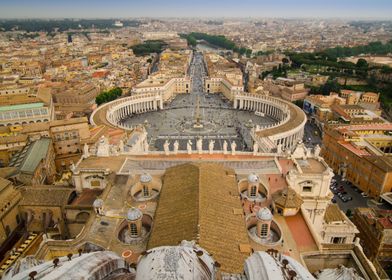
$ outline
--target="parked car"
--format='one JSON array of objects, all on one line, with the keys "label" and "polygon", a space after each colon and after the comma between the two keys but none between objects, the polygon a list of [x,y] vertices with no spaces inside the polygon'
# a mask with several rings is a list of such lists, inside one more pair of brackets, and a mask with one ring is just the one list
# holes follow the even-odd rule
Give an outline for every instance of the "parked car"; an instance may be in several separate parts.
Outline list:
[{"label": "parked car", "polygon": [[363,193],[362,191],[361,196],[365,198],[368,197],[368,193],[367,195],[364,191]]},{"label": "parked car", "polygon": [[352,199],[352,197],[348,195],[346,197],[350,202]]},{"label": "parked car", "polygon": [[338,197],[342,200],[342,202],[346,203],[344,202],[348,202],[348,198],[346,196],[342,195]]},{"label": "parked car", "polygon": [[332,189],[338,191],[336,192],[341,192],[345,191],[344,188],[340,187],[335,187]]},{"label": "parked car", "polygon": [[332,203],[336,203],[337,202],[335,198],[332,198],[331,201]]}]

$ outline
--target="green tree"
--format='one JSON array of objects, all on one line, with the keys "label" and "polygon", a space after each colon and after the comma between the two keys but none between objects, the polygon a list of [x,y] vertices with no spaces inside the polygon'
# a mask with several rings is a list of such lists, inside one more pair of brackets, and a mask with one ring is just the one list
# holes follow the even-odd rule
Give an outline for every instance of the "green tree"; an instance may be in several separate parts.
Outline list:
[{"label": "green tree", "polygon": [[116,99],[122,95],[122,89],[117,87],[112,89],[111,90],[100,93],[96,98],[96,104],[99,105],[103,104],[104,103],[112,101]]},{"label": "green tree", "polygon": [[356,64],[356,66],[359,68],[368,68],[368,63],[365,59],[359,58]]}]

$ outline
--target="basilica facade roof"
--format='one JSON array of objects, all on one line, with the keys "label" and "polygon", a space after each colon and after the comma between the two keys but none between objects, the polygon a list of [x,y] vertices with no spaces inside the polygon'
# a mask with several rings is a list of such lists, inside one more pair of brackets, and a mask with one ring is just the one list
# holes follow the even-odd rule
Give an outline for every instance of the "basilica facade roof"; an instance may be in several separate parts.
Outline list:
[{"label": "basilica facade roof", "polygon": [[181,240],[196,240],[198,244],[214,256],[215,260],[221,264],[221,270],[226,272],[239,273],[243,271],[243,264],[247,254],[240,251],[240,245],[248,244],[248,238],[240,200],[232,194],[237,193],[237,182],[232,169],[226,168],[219,164],[205,163],[198,164],[184,164],[167,169],[163,181],[163,185],[155,216],[155,221],[147,248],[154,248],[159,246],[178,245]]}]

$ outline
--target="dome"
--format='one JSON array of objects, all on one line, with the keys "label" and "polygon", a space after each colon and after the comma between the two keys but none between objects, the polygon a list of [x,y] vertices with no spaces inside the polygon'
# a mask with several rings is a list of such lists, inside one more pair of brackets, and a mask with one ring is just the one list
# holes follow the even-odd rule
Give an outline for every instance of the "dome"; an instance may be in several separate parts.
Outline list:
[{"label": "dome", "polygon": [[14,280],[19,280],[30,279],[29,274],[34,271],[38,273],[36,278],[43,279],[107,279],[113,272],[124,271],[124,275],[126,272],[126,264],[122,258],[115,253],[110,251],[97,251],[99,252],[85,253],[80,256],[77,255],[73,255],[70,261],[66,256],[58,258],[60,266],[55,268],[52,261],[44,262],[34,266],[27,265],[29,266],[13,275],[9,274],[1,279]]},{"label": "dome", "polygon": [[248,177],[248,182],[251,183],[255,183],[259,182],[259,178],[258,176],[254,174],[250,174]]},{"label": "dome", "polygon": [[93,203],[93,207],[96,208],[101,208],[103,207],[104,201],[101,199],[97,198]]},{"label": "dome", "polygon": [[271,212],[268,208],[264,207],[265,208],[262,208],[258,211],[256,215],[258,219],[267,221],[272,220],[273,217]]},{"label": "dome", "polygon": [[152,181],[152,176],[150,174],[144,173],[146,174],[142,174],[140,177],[140,182],[143,183],[147,183]]},{"label": "dome", "polygon": [[[310,280],[316,280],[308,270],[295,260],[288,256],[279,255],[275,257],[265,252],[258,251],[253,254],[245,260],[244,270],[247,280],[257,280],[261,279],[270,280],[281,280],[288,279],[287,276],[290,275],[296,275],[295,279]],[[327,278],[330,279],[336,279],[334,278]]]},{"label": "dome", "polygon": [[133,221],[140,219],[143,215],[143,214],[139,209],[132,207],[132,208],[128,210],[127,215],[127,219]]},{"label": "dome", "polygon": [[19,273],[21,273],[41,264],[45,262],[42,260],[37,260],[35,257],[31,256],[26,256],[28,257],[18,259],[9,269],[4,272],[2,280],[3,279],[12,279],[14,275],[16,275]]},{"label": "dome", "polygon": [[215,279],[215,262],[207,251],[197,245],[193,242],[182,241],[180,245],[176,246],[168,246],[156,247],[147,251],[144,256],[142,255],[137,266],[136,275],[136,280],[174,279]]}]

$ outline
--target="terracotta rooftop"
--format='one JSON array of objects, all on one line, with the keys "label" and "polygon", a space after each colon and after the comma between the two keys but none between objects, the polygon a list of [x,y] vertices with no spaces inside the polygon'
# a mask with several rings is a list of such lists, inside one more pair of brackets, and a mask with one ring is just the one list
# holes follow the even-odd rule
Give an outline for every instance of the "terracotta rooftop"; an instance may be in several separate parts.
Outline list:
[{"label": "terracotta rooftop", "polygon": [[21,206],[25,205],[32,206],[66,206],[73,190],[74,189],[55,186],[36,186],[32,187],[27,187],[22,190],[22,199],[20,203]]},{"label": "terracotta rooftop", "polygon": [[106,157],[100,157],[90,156],[89,158],[85,159],[79,164],[78,168],[83,169],[109,169],[114,172],[118,172],[124,162],[125,158],[124,156]]},{"label": "terracotta rooftop", "polygon": [[338,206],[339,205],[333,204],[331,204],[327,206],[324,216],[324,220],[328,223],[338,222],[342,222],[345,221],[345,217]]},{"label": "terracotta rooftop", "polygon": [[347,142],[339,142],[339,144],[353,153],[359,156],[370,156],[371,154],[365,149],[360,149],[352,145],[351,143]]},{"label": "terracotta rooftop", "polygon": [[301,108],[293,104],[289,103],[288,102],[288,107],[290,111],[290,120],[283,124],[276,127],[269,128],[256,132],[257,136],[262,137],[270,136],[275,134],[280,133],[287,131],[289,131],[303,123],[306,119],[305,113],[303,112]]},{"label": "terracotta rooftop", "polygon": [[388,131],[392,130],[392,123],[385,123],[381,124],[375,124],[359,125],[341,126],[335,129],[340,130],[345,130],[350,131],[350,130],[354,131],[369,130],[375,131],[373,130],[388,130]]},{"label": "terracotta rooftop", "polygon": [[103,190],[97,189],[84,189],[72,203],[71,205],[85,205],[92,206],[94,201],[98,198],[97,197],[101,195],[102,191]]},{"label": "terracotta rooftop", "polygon": [[236,179],[233,170],[218,164],[208,163],[197,163],[180,165],[167,169],[164,177],[164,181],[155,216],[155,221],[151,233],[148,248],[167,245],[178,245],[181,240],[196,240],[200,246],[209,252],[221,265],[221,270],[225,272],[238,273],[243,272],[243,263],[248,255],[240,251],[240,245],[249,244],[243,215],[237,213],[235,209],[241,209],[241,201],[230,194],[238,192]]},{"label": "terracotta rooftop", "polygon": [[300,195],[295,192],[297,191],[289,187],[288,188],[284,190],[273,195],[275,204],[282,207],[287,208],[298,208],[302,206],[303,201]]},{"label": "terracotta rooftop", "polygon": [[85,117],[76,117],[78,118],[74,118],[59,120],[55,120],[50,122],[50,127],[61,126],[65,125],[69,125],[83,123],[88,123],[88,119]]}]

